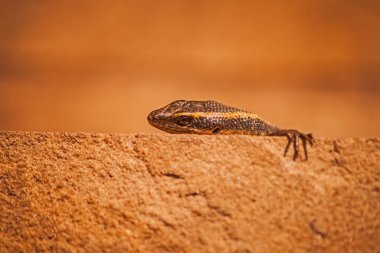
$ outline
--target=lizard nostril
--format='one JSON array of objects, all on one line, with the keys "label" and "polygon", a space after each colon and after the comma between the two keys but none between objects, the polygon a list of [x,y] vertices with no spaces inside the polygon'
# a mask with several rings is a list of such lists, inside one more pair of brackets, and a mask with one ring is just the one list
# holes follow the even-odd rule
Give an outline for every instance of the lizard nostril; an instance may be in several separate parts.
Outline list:
[{"label": "lizard nostril", "polygon": [[151,122],[157,121],[161,119],[162,117],[161,111],[159,110],[154,110],[156,111],[152,111],[147,117],[147,120]]},{"label": "lizard nostril", "polygon": [[147,118],[149,122],[150,121],[154,120],[155,116],[155,115],[152,111],[148,116]]}]

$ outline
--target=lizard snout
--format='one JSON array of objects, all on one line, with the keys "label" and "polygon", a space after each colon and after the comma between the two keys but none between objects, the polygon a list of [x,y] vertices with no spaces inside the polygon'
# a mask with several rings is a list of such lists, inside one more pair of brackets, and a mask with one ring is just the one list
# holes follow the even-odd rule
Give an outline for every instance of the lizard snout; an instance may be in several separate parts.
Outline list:
[{"label": "lizard snout", "polygon": [[155,111],[153,111],[150,113],[149,114],[147,118],[148,121],[151,122],[157,119],[158,117],[155,113]]}]

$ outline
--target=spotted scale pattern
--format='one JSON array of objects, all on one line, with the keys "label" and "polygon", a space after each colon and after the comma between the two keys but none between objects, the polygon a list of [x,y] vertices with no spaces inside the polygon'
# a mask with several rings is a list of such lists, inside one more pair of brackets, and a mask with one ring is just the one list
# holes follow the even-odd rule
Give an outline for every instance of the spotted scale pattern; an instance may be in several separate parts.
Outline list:
[{"label": "spotted scale pattern", "polygon": [[260,118],[258,115],[213,101],[195,101],[177,100],[159,109],[152,111],[148,116],[147,120],[153,126],[166,132],[178,134],[224,134],[228,135],[235,134],[254,135],[277,136],[283,136],[287,137],[288,141],[284,154],[285,156],[291,144],[293,144],[294,150],[293,158],[295,161],[299,153],[299,140],[301,140],[303,147],[306,161],[308,158],[306,143],[313,144],[313,138],[312,134],[305,134],[293,129],[281,129]]},{"label": "spotted scale pattern", "polygon": [[149,123],[162,130],[172,133],[187,133],[210,134],[236,134],[259,135],[269,135],[274,131],[278,129],[260,118],[255,114],[249,112],[225,105],[215,101],[195,101],[177,100],[160,109],[153,111],[148,117]]}]

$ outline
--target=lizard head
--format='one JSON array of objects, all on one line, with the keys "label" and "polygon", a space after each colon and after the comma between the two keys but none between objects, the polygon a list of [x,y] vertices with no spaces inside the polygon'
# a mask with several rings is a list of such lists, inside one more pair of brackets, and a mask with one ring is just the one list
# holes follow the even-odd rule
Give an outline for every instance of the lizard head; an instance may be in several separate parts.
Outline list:
[{"label": "lizard head", "polygon": [[177,100],[159,109],[153,111],[148,115],[147,119],[150,124],[155,127],[161,130],[171,133],[196,133],[200,134],[206,132],[206,129],[202,129],[201,125],[201,119],[197,113],[203,108],[205,102],[199,101],[195,101]]}]

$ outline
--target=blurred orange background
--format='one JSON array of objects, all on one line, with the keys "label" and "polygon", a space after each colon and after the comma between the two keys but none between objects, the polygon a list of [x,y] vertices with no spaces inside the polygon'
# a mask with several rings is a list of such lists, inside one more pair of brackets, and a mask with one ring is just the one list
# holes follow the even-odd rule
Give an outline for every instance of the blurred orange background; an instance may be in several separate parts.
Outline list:
[{"label": "blurred orange background", "polygon": [[219,0],[197,1],[141,1],[0,1],[0,130],[114,132],[159,132],[147,124],[146,117],[149,112],[177,99],[214,100],[257,113],[278,126],[312,132],[317,136],[380,136],[380,1],[223,1]]}]

